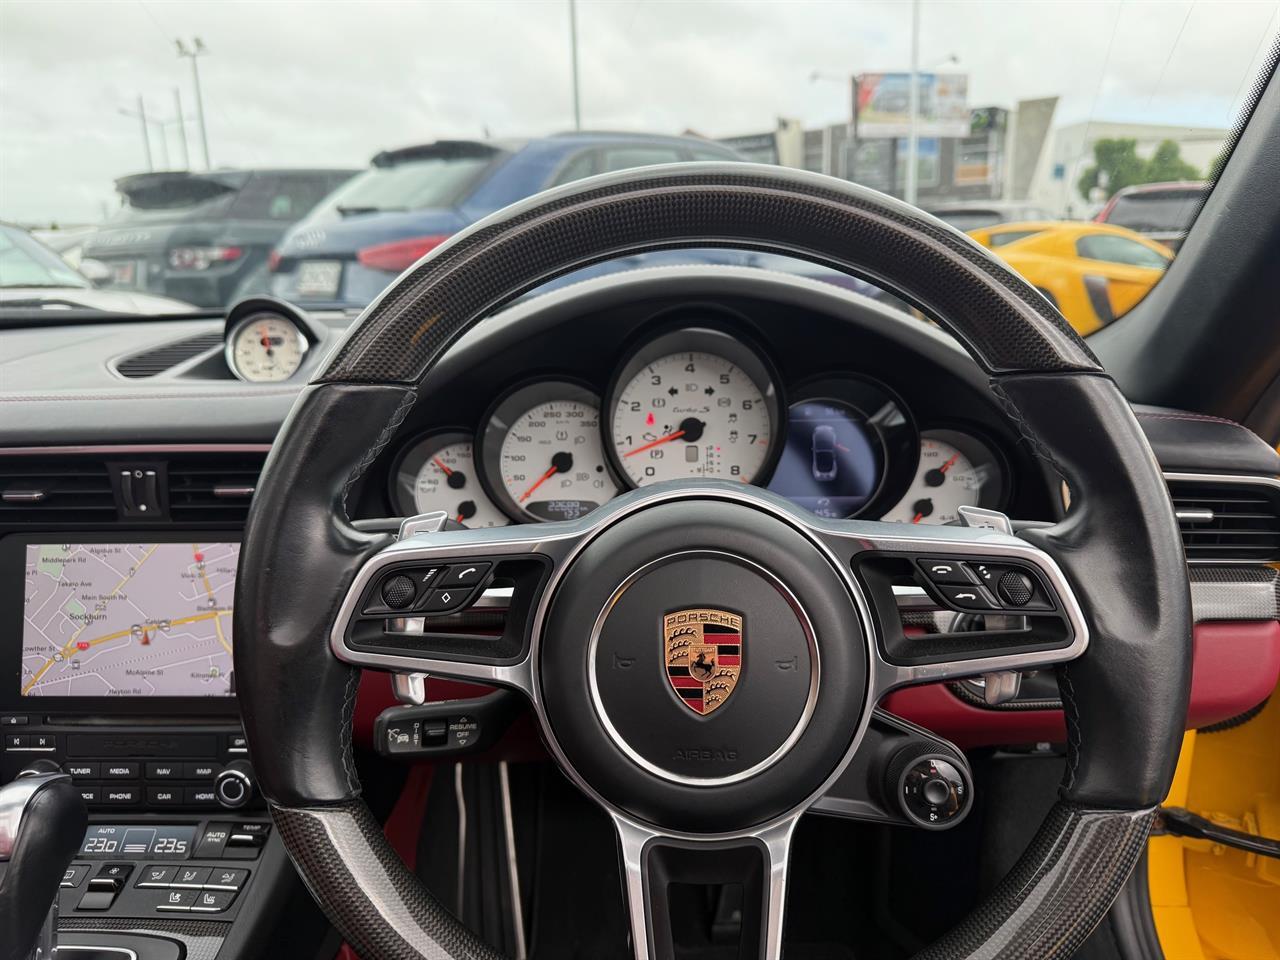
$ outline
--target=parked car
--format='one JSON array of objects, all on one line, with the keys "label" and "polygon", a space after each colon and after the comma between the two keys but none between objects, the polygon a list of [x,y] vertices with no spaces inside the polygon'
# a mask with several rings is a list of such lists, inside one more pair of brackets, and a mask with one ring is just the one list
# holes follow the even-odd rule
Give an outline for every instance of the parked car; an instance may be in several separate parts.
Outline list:
[{"label": "parked car", "polygon": [[110,270],[110,288],[163,294],[198,306],[221,307],[234,299],[237,289],[256,272],[265,269],[266,258],[289,225],[299,219],[356,171],[328,169],[262,169],[206,173],[166,172],[131,175],[115,181],[124,208],[84,241],[81,258],[98,260]]},{"label": "parked car", "polygon": [[170,315],[190,312],[191,305],[177,300],[138,293],[95,289],[90,279],[75,270],[54,251],[43,245],[26,231],[12,224],[0,223],[0,312],[15,310],[27,312],[51,310],[87,310],[135,315]]},{"label": "parked car", "polygon": [[926,206],[927,211],[959,230],[968,231],[1010,222],[1027,221],[1040,221],[1050,219],[1048,212],[1039,207],[1023,202],[1013,202],[994,200],[975,200],[942,203]]},{"label": "parked car", "polygon": [[1168,248],[1133,231],[1111,225],[1088,222],[1045,222],[1006,223],[996,227],[968,231],[970,236],[993,252],[1031,283],[1057,307],[1077,331],[1086,335],[1113,321],[1137,304],[1160,278],[1174,255]]},{"label": "parked car", "polygon": [[[285,234],[271,260],[270,294],[307,308],[357,310],[368,304],[403,270],[461,228],[502,207],[548,188],[600,173],[645,165],[694,160],[738,160],[742,157],[723,145],[694,138],[622,133],[570,133],[522,141],[444,140],[378,153],[367,170],[346,183]],[[663,253],[616,261],[593,272],[669,262],[753,262],[749,254],[711,250]]]},{"label": "parked car", "polygon": [[1112,197],[1095,218],[1098,223],[1107,223],[1130,229],[1160,243],[1177,252],[1209,189],[1209,183],[1194,181],[1180,181],[1137,185],[1121,189]]}]

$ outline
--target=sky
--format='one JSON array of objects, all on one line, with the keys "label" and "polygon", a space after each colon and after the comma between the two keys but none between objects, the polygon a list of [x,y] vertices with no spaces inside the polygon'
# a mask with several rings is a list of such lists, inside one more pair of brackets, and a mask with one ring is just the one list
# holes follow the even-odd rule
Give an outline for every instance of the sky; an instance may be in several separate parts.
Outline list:
[{"label": "sky", "polygon": [[[174,39],[200,37],[209,53],[199,61],[212,166],[363,166],[378,150],[441,138],[522,137],[573,128],[569,0],[352,0],[0,0],[0,218],[29,224],[95,222],[117,207],[113,179],[146,169],[140,121],[135,116],[139,95],[156,121],[171,121],[179,90],[193,169],[203,169],[190,61],[177,57]],[[583,127],[723,136],[770,131],[781,116],[817,126],[849,120],[849,75],[906,69],[910,61],[911,0],[780,0],[579,0],[577,6]],[[1008,106],[1023,98],[1059,95],[1055,126],[1091,119],[1217,127],[1231,126],[1280,26],[1278,0],[920,0],[920,65],[968,73],[970,104]],[[150,128],[157,167],[167,144],[170,168],[182,168],[177,122]]]}]

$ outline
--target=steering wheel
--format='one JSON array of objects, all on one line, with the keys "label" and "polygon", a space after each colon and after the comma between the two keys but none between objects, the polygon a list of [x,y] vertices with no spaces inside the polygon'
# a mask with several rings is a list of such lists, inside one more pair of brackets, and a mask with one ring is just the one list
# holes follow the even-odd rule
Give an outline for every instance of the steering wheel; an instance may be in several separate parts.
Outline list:
[{"label": "steering wheel", "polygon": [[[853,184],[787,169],[733,163],[654,167],[585,180],[503,210],[444,243],[396,281],[366,312],[297,401],[270,454],[244,532],[234,616],[237,687],[252,758],[283,842],[308,887],[342,934],[365,959],[499,957],[448,913],[400,862],[362,799],[350,745],[359,666],[496,683],[527,695],[555,761],[616,824],[636,958],[672,960],[668,889],[673,880],[744,884],[744,956],[780,957],[790,842],[798,818],[828,792],[859,754],[874,705],[890,690],[909,683],[1057,664],[1068,729],[1068,757],[1059,799],[1021,859],[984,904],[920,958],[1057,958],[1070,956],[1106,912],[1136,863],[1175,766],[1190,686],[1190,594],[1179,532],[1159,469],[1128,404],[1084,344],[1046,299],[965,237],[911,207]],[[730,246],[809,259],[900,292],[956,336],[990,377],[991,388],[1034,451],[1069,488],[1071,508],[1056,525],[1022,531],[822,520],[745,483],[666,484],[636,489],[578,520],[470,531],[419,527],[398,538],[359,532],[350,521],[348,495],[415,405],[429,402],[433,368],[452,344],[494,309],[547,280],[592,263],[649,250]],[[904,645],[887,584],[930,557],[1017,572],[1036,599],[1040,628]],[[380,584],[457,565],[505,571],[515,586],[503,639],[432,641],[388,635]],[[694,649],[740,656],[732,692],[701,686],[696,710],[672,680],[672,638],[684,626]]]}]

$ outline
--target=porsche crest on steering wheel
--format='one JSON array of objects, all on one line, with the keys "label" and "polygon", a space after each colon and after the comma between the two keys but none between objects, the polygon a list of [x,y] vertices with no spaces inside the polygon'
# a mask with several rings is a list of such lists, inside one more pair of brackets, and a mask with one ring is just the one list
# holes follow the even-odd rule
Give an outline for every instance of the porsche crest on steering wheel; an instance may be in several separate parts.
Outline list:
[{"label": "porsche crest on steering wheel", "polygon": [[705,716],[722,706],[734,694],[741,671],[743,659],[743,619],[740,615],[713,608],[691,608],[668,613],[664,616],[662,634],[668,680],[682,703],[696,713]]}]

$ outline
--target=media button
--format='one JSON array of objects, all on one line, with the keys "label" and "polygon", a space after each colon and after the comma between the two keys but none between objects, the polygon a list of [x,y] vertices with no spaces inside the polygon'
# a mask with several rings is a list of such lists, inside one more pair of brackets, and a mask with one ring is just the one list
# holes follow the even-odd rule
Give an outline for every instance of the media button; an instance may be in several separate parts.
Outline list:
[{"label": "media button", "polygon": [[113,761],[102,762],[102,775],[104,779],[137,779],[140,775],[140,764],[136,761]]}]

